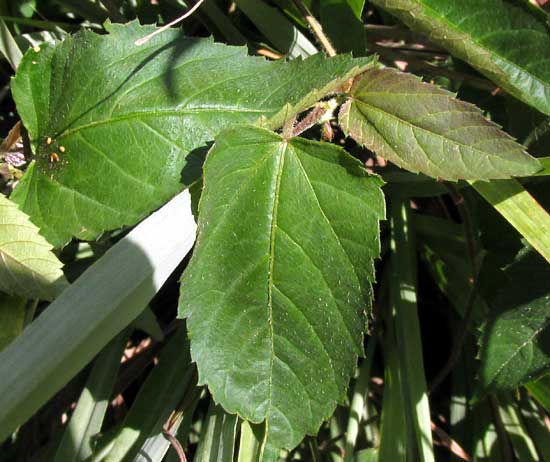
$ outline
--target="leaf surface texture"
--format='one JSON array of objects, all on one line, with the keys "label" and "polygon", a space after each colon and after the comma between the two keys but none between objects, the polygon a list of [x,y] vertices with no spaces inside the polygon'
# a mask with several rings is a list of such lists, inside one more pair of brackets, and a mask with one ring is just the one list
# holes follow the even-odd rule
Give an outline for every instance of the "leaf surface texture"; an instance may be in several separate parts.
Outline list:
[{"label": "leaf surface texture", "polygon": [[17,205],[4,196],[0,194],[0,290],[11,295],[17,295],[28,298],[52,300],[68,285],[62,270],[62,264],[52,252],[52,246],[40,235],[37,227],[31,223],[27,215],[18,209]]},{"label": "leaf surface texture", "polygon": [[373,0],[373,4],[381,7],[397,17],[410,27],[427,35],[431,41],[444,47],[454,55],[467,62],[514,96],[546,114],[550,114],[550,34],[544,13],[539,14],[527,1],[503,0]]},{"label": "leaf surface texture", "polygon": [[380,178],[367,174],[360,163],[337,146],[297,138],[287,141],[273,132],[249,126],[224,131],[218,138],[205,163],[204,188],[199,207],[198,239],[193,257],[182,278],[180,315],[187,317],[193,360],[197,362],[200,382],[207,383],[216,401],[227,410],[255,423],[266,421],[263,461],[282,448],[293,448],[308,434],[316,434],[322,421],[331,415],[337,403],[343,399],[348,382],[355,369],[357,356],[361,354],[366,309],[370,306],[372,282],[374,278],[373,259],[379,255],[379,221],[385,214]]},{"label": "leaf surface texture", "polygon": [[546,261],[533,250],[523,250],[512,264],[507,267],[504,273],[510,283],[502,288],[492,304],[495,311],[484,328],[480,343],[480,390],[510,390],[542,376],[550,370],[550,361],[548,355],[550,348],[550,292],[548,285],[550,270]]},{"label": "leaf surface texture", "polygon": [[303,110],[365,67],[370,59],[354,60],[349,55],[328,59],[320,55],[303,61],[269,62],[263,58],[247,56],[245,49],[215,43],[211,40],[186,38],[177,30],[168,30],[139,48],[134,41],[155,29],[134,23],[125,26],[112,24],[107,26],[111,33],[102,36],[88,31],[82,32],[53,47],[43,46],[40,51],[31,50],[25,55],[12,86],[18,110],[36,148],[36,161],[18,187],[13,197],[55,246],[61,246],[73,236],[83,239],[93,239],[104,231],[134,224],[198,178],[207,144],[221,129],[236,123],[251,122],[276,115],[281,125],[289,117]]},{"label": "leaf surface texture", "polygon": [[525,152],[523,147],[493,123],[486,119],[477,107],[454,98],[453,94],[434,85],[422,82],[418,77],[389,68],[368,70],[355,82],[350,92],[350,98],[344,105],[340,113],[340,123],[345,132],[359,143],[401,167],[414,172],[420,172],[433,177],[450,180],[465,179],[492,179],[533,174],[540,169],[539,162]]}]

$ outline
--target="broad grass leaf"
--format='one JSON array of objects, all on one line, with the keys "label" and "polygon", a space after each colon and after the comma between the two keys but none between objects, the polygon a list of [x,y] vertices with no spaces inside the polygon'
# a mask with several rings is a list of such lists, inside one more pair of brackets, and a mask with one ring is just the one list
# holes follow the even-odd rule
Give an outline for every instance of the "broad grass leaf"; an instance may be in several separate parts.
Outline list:
[{"label": "broad grass leaf", "polygon": [[207,383],[216,401],[231,413],[236,413],[254,423],[266,422],[267,431],[262,458],[267,460],[281,448],[293,448],[308,434],[316,434],[322,421],[331,415],[337,403],[343,400],[348,382],[355,369],[357,357],[361,354],[366,311],[370,304],[374,274],[373,260],[379,255],[379,220],[384,218],[385,210],[380,179],[367,173],[359,162],[337,146],[297,138],[286,140],[272,132],[251,126],[244,126],[222,132],[208,155],[204,170],[204,188],[200,203],[197,244],[191,261],[182,278],[179,315],[186,317],[191,339],[192,358],[198,365],[200,383]]},{"label": "broad grass leaf", "polygon": [[389,68],[368,70],[356,81],[350,91],[350,99],[343,105],[339,118],[342,129],[359,143],[401,167],[414,172],[419,172],[437,178],[449,180],[466,179],[493,179],[532,175],[541,168],[539,162],[525,152],[524,148],[495,124],[486,119],[478,108],[455,98],[453,94],[434,85],[422,82],[418,77]]},{"label": "broad grass leaf", "polygon": [[19,209],[16,204],[0,194],[0,290],[8,294],[37,299],[52,300],[68,285],[62,270],[62,264],[52,252],[52,246],[39,233],[39,229],[31,223],[28,216]]},{"label": "broad grass leaf", "polygon": [[447,49],[454,55],[465,61],[492,80],[509,93],[546,114],[550,114],[550,35],[545,15],[537,13],[528,1],[502,0],[372,0],[373,4],[381,7],[397,17],[414,30],[424,33],[433,42]]},{"label": "broad grass leaf", "polygon": [[354,60],[349,55],[328,59],[321,55],[304,60],[274,62],[246,55],[246,49],[215,43],[211,40],[186,38],[177,30],[168,30],[139,48],[134,42],[155,29],[134,22],[126,25],[108,24],[109,35],[99,35],[89,31],[81,32],[54,47],[42,46],[40,51],[30,50],[23,59],[11,86],[19,113],[35,147],[36,159],[12,197],[41,229],[46,237],[58,248],[75,236],[82,239],[94,239],[104,231],[134,224],[198,178],[207,146],[221,129],[237,123],[252,122],[284,112],[276,119],[281,123],[339,86],[341,82],[363,70],[372,59]]}]

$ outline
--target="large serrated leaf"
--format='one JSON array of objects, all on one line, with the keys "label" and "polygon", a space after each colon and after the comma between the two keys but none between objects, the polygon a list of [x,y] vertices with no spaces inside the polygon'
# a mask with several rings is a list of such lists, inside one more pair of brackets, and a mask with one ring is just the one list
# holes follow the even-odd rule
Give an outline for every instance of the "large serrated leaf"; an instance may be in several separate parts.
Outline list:
[{"label": "large serrated leaf", "polygon": [[48,239],[58,247],[74,236],[85,239],[95,238],[104,231],[135,223],[182,189],[182,182],[187,185],[199,176],[204,148],[222,128],[235,123],[254,122],[262,116],[271,117],[285,108],[285,117],[278,117],[282,121],[312,104],[309,93],[319,98],[339,85],[339,78],[355,76],[370,60],[354,60],[349,55],[328,59],[320,55],[304,61],[270,62],[263,58],[246,56],[245,48],[231,47],[205,39],[184,38],[177,29],[166,31],[139,48],[133,42],[155,29],[132,23],[128,25],[109,25],[110,34],[102,36],[89,32],[82,32],[53,47],[43,46],[41,51],[30,50],[23,59],[12,87],[18,110],[36,148],[36,160],[12,196],[41,228]]},{"label": "large serrated leaf", "polygon": [[350,92],[350,98],[341,109],[340,122],[345,132],[357,141],[383,157],[412,172],[420,172],[433,177],[450,180],[465,179],[492,179],[531,175],[540,169],[538,161],[526,153],[522,147],[496,125],[484,118],[480,110],[474,106],[456,99],[454,95],[434,85],[423,82],[412,74],[406,74],[390,68],[368,70],[353,86]]},{"label": "large serrated leaf", "polygon": [[520,385],[540,377],[550,370],[550,360],[548,356],[550,349],[550,289],[548,285],[550,278],[550,266],[534,250],[520,252],[515,262],[505,269],[510,284],[502,288],[492,305],[495,311],[485,326],[481,339],[480,356],[481,360],[479,378],[480,393],[486,391],[513,389]]},{"label": "large serrated leaf", "polygon": [[16,294],[24,297],[48,300],[53,300],[68,284],[61,269],[63,265],[51,251],[52,247],[39,233],[38,228],[31,223],[28,216],[17,208],[16,204],[0,194],[0,290],[12,295]]},{"label": "large serrated leaf", "polygon": [[456,56],[466,61],[511,94],[544,113],[550,114],[550,33],[543,15],[539,16],[530,11],[526,1],[522,3],[514,0],[373,0],[373,4],[378,5],[399,18],[410,27],[427,35],[431,41],[444,47]]},{"label": "large serrated leaf", "polygon": [[372,282],[374,278],[373,259],[379,255],[379,220],[384,217],[384,202],[380,187],[382,182],[377,176],[369,176],[358,162],[337,146],[297,138],[287,141],[272,132],[249,125],[222,132],[205,162],[197,243],[193,257],[182,279],[180,315],[187,317],[193,358],[198,364],[200,383],[207,383],[215,399],[227,410],[255,423],[266,421],[267,430],[262,459],[267,460],[281,448],[293,448],[307,434],[315,434],[323,420],[331,415],[337,402],[341,401],[362,349],[365,310],[370,304]]}]

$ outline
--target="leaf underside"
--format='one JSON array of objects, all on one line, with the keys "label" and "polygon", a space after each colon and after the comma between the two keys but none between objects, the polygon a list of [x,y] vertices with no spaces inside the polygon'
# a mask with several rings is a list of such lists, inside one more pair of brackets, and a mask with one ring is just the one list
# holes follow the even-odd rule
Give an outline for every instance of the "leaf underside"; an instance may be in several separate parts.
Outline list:
[{"label": "leaf underside", "polygon": [[411,28],[427,35],[433,43],[443,46],[454,55],[467,62],[511,94],[546,114],[550,114],[550,35],[543,13],[540,16],[529,10],[528,1],[520,2],[513,0],[373,0],[374,4],[383,8],[400,19]]},{"label": "leaf underside", "polygon": [[525,152],[523,147],[493,123],[486,119],[477,107],[454,98],[453,94],[434,85],[422,82],[418,77],[389,68],[368,70],[355,82],[350,92],[350,98],[343,106],[339,117],[341,125],[345,132],[359,143],[401,167],[414,172],[420,172],[436,178],[451,180],[464,179],[494,179],[528,175],[540,170],[540,163]]},{"label": "leaf underside", "polygon": [[329,417],[343,397],[362,347],[365,313],[371,298],[371,283],[374,279],[373,259],[379,255],[379,220],[385,216],[380,178],[366,174],[360,163],[336,146],[297,138],[287,141],[272,132],[250,126],[224,131],[218,138],[205,163],[204,186],[199,209],[198,238],[192,259],[182,278],[180,315],[187,317],[193,360],[197,362],[200,382],[207,383],[215,399],[227,410],[255,423],[266,421],[267,434],[262,459],[267,460],[281,448],[294,448],[306,434],[315,434],[323,420]]},{"label": "leaf underside", "polygon": [[126,25],[106,25],[111,33],[102,36],[88,31],[81,32],[54,47],[42,46],[41,51],[31,50],[26,54],[12,83],[12,87],[18,110],[36,148],[36,159],[12,196],[54,246],[63,246],[72,236],[92,240],[104,231],[135,223],[199,177],[206,147],[221,129],[236,123],[254,122],[262,118],[275,117],[281,123],[339,86],[342,79],[352,77],[365,68],[372,59],[353,60],[349,55],[329,59],[319,55],[303,61],[275,62],[246,55],[246,49],[218,44],[209,39],[187,39],[177,30],[166,31],[139,48],[133,42],[156,29],[134,23]]},{"label": "leaf underside", "polygon": [[16,205],[4,196],[0,194],[0,290],[8,294],[37,299],[52,300],[68,285],[61,269],[63,265],[51,251],[53,247],[38,233],[38,228],[31,223],[27,215],[20,211]]},{"label": "leaf underside", "polygon": [[480,341],[480,363],[479,385],[481,391],[512,390],[523,384],[540,377],[550,370],[548,354],[550,347],[550,290],[547,282],[550,278],[550,269],[547,262],[533,250],[525,249],[518,254],[513,263],[507,267],[504,273],[510,283],[502,288],[492,304],[495,313],[488,321]]}]

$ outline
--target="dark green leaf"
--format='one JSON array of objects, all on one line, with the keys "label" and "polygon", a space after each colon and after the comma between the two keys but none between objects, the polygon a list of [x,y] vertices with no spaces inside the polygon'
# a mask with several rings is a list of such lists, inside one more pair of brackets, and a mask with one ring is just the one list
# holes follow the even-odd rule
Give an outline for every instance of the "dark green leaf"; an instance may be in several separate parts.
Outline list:
[{"label": "dark green leaf", "polygon": [[503,181],[493,181],[489,182],[477,181],[472,183],[473,188],[502,215],[549,263],[550,261],[550,235],[547,231],[550,227],[550,215],[546,210],[525,188],[522,183],[514,179]]},{"label": "dark green leaf", "polygon": [[[138,455],[145,441],[163,432],[163,426],[184,397],[192,391],[194,387],[193,379],[194,369],[190,363],[189,348],[185,329],[181,326],[164,348],[158,364],[147,378],[124,421],[123,426],[116,438],[112,449],[104,460],[106,462],[132,462]],[[141,460],[147,460],[146,456]]]},{"label": "dark green leaf", "polygon": [[378,5],[399,18],[410,27],[427,35],[431,41],[444,47],[456,56],[467,62],[511,94],[545,113],[550,115],[550,37],[548,28],[543,15],[539,16],[530,11],[526,1],[522,4],[516,0],[373,0],[373,4]]},{"label": "dark green leaf", "polygon": [[28,216],[19,210],[15,204],[0,194],[0,290],[13,295],[18,295],[29,298],[51,300],[57,296],[68,284],[61,269],[63,265],[51,251],[52,247],[39,233],[38,228],[31,223]]},{"label": "dark green leaf", "polygon": [[117,374],[131,330],[127,328],[111,341],[102,351],[96,359],[69,422],[66,426],[60,443],[57,449],[54,462],[82,462],[92,455],[95,437],[100,433],[109,405],[110,399]]},{"label": "dark green leaf", "polygon": [[550,375],[547,374],[535,381],[530,382],[526,384],[526,387],[530,393],[546,410],[550,410]]},{"label": "dark green leaf", "polygon": [[118,242],[74,282],[39,316],[24,331],[21,335],[0,354],[0,439],[5,439],[30,417],[72,378],[116,335],[139,315],[189,251],[194,243],[196,227],[191,211],[189,194],[186,190],[141,223],[125,237]]},{"label": "dark green leaf", "polygon": [[227,410],[255,423],[266,421],[267,434],[263,449],[263,461],[282,448],[294,448],[306,434],[315,434],[323,420],[330,416],[338,402],[343,399],[348,382],[355,369],[357,356],[362,354],[362,338],[365,325],[365,309],[370,305],[373,261],[379,254],[379,236],[378,221],[384,217],[384,204],[379,177],[368,175],[360,163],[336,146],[297,138],[287,141],[277,134],[248,125],[223,132],[208,155],[204,170],[204,189],[200,204],[198,240],[193,257],[182,279],[180,314],[188,318],[193,359],[198,363],[200,383],[207,383],[215,399]]},{"label": "dark green leaf", "polygon": [[480,390],[494,390],[513,389],[522,384],[538,378],[550,369],[550,289],[547,284],[550,279],[550,265],[532,250],[520,253],[516,261],[506,269],[505,273],[509,278],[510,284],[504,287],[492,303],[493,307],[497,312],[484,328],[480,351],[481,362],[480,371]]},{"label": "dark green leaf", "polygon": [[352,2],[344,0],[321,0],[319,8],[320,19],[323,29],[330,39],[338,52],[353,52],[354,56],[361,56],[366,54],[367,47],[365,27],[361,19],[353,8],[359,9],[361,5],[351,5]]},{"label": "dark green leaf", "polygon": [[210,40],[185,38],[176,30],[166,31],[139,48],[133,42],[155,29],[132,23],[126,26],[108,25],[111,34],[101,36],[90,32],[82,32],[54,47],[45,47],[40,51],[31,50],[25,55],[12,86],[18,110],[36,148],[36,159],[14,193],[14,199],[56,246],[61,246],[74,236],[84,239],[95,238],[104,231],[135,223],[171,197],[185,185],[190,185],[199,175],[205,146],[223,128],[234,123],[251,122],[278,114],[277,124],[305,109],[319,98],[334,90],[347,78],[358,73],[369,61],[342,56],[329,60],[320,55],[304,61],[271,62],[259,57],[247,57],[244,49],[214,43]]},{"label": "dark green leaf", "polygon": [[25,317],[26,299],[21,297],[13,296],[9,296],[0,292],[0,352],[8,345],[23,331]]},{"label": "dark green leaf", "polygon": [[505,178],[532,174],[541,168],[538,161],[527,154],[522,147],[496,125],[483,117],[481,111],[473,105],[455,99],[454,95],[434,85],[425,83],[413,75],[387,68],[369,70],[352,86],[350,99],[343,107],[340,114],[340,122],[345,132],[373,151],[403,168],[438,178],[453,180],[460,179],[482,179]]}]

